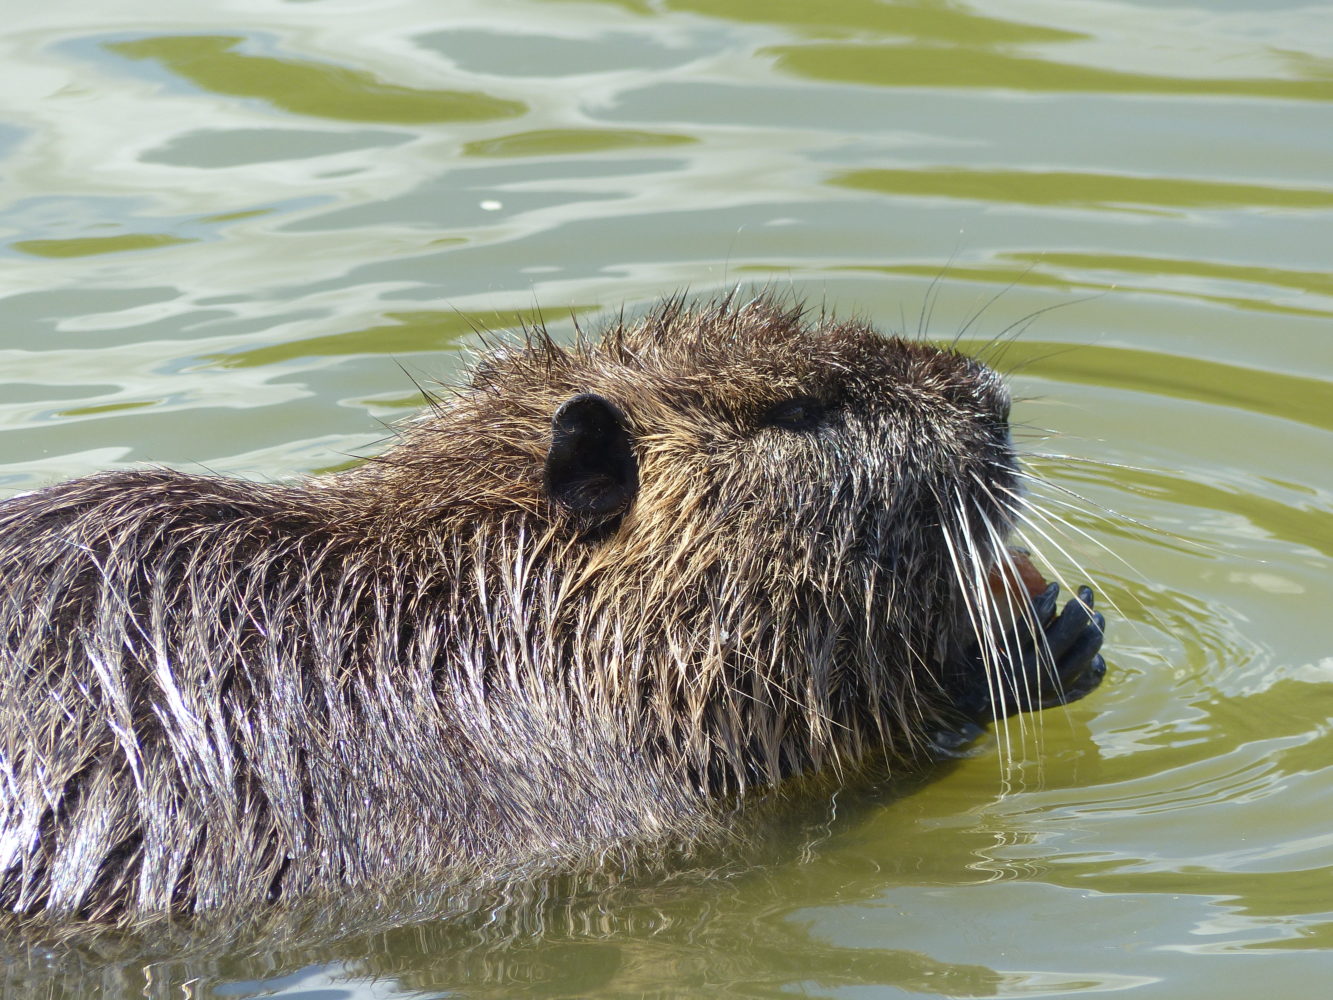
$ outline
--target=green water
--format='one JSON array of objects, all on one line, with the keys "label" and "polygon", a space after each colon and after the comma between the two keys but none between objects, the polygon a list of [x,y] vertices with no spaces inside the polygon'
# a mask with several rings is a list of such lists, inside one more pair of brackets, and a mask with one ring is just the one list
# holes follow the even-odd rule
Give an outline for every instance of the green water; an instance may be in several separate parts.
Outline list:
[{"label": "green water", "polygon": [[554,325],[684,288],[703,294],[743,281],[789,289],[891,328],[964,336],[978,348],[1016,323],[1023,334],[994,361],[1013,373],[1020,436],[1061,534],[1039,519],[1028,535],[1068,577],[1090,576],[1111,604],[1108,681],[1088,700],[1015,726],[919,787],[866,791],[799,818],[716,877],[672,876],[536,901],[497,929],[481,917],[374,932],[350,927],[342,942],[177,958],[28,953],[5,970],[13,995],[241,997],[793,995],[852,998],[1120,993],[1140,998],[1325,997],[1333,974],[1333,649],[1328,634],[1333,533],[1333,7],[1240,0],[1195,3],[726,0],[308,2],[123,0],[95,5],[10,4],[0,40],[0,492],[100,469],[148,461],[268,479],[338,466],[369,452],[417,397],[410,378],[456,373],[470,330],[542,315]]}]

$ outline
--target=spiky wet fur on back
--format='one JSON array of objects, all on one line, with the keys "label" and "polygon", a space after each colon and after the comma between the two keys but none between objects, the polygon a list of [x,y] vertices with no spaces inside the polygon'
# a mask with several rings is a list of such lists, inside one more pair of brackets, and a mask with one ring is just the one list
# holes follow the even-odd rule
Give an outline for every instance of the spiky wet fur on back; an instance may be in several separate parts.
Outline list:
[{"label": "spiky wet fur on back", "polygon": [[[260,484],[165,471],[115,472],[70,482],[0,503],[0,903],[21,914],[133,921],[154,913],[251,906],[270,899],[548,862],[568,863],[706,831],[732,794],[812,769],[853,764],[875,747],[907,759],[946,706],[938,673],[970,599],[959,582],[979,576],[1009,516],[993,498],[1015,489],[1005,391],[993,374],[967,358],[760,300],[692,308],[673,299],[636,324],[617,324],[597,342],[560,348],[540,332],[480,362],[470,383],[408,424],[386,454],[354,470],[293,485]],[[542,473],[555,409],[578,392],[597,392],[623,410],[638,460],[639,491],[630,508],[603,524],[576,523],[546,496]],[[795,428],[772,422],[773,407],[793,398],[813,401],[814,425]]]}]

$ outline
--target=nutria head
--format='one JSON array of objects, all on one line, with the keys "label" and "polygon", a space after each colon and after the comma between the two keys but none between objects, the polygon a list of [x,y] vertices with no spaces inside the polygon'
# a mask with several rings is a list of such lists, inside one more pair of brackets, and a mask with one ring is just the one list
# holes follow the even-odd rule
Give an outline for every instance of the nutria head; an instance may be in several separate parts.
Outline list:
[{"label": "nutria head", "polygon": [[651,744],[680,755],[697,780],[731,791],[853,756],[875,744],[910,753],[941,707],[939,668],[1011,526],[1017,469],[1008,431],[1009,394],[997,374],[963,354],[877,333],[864,323],[810,317],[765,298],[693,307],[674,299],[635,323],[618,323],[597,340],[563,348],[537,333],[523,347],[484,358],[461,393],[422,416],[387,454],[342,481],[393,505],[382,514],[395,533],[410,523],[419,538],[483,531],[499,540],[489,560],[531,559],[561,580],[544,641],[556,638],[574,690],[627,719]]}]

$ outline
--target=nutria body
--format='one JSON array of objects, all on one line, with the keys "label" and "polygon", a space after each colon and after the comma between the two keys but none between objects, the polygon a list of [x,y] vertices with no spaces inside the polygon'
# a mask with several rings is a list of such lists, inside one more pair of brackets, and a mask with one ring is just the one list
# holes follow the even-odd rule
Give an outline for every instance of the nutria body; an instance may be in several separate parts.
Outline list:
[{"label": "nutria body", "polygon": [[1042,641],[972,637],[987,619],[987,574],[1003,555],[1020,488],[1001,380],[975,361],[919,343],[882,337],[863,324],[810,319],[765,299],[690,307],[675,299],[595,342],[562,349],[540,334],[480,362],[467,385],[408,424],[385,454],[354,470],[283,486],[164,471],[111,472],[50,487],[0,505],[0,906],[29,918],[134,921],[156,914],[245,907],[320,893],[581,860],[706,831],[739,792],[829,766],[851,767],[871,752],[908,761],[962,715],[996,715],[1086,693],[1101,675],[1099,623],[1068,609],[1047,632],[1064,689],[1007,701],[987,691],[1039,683]]}]

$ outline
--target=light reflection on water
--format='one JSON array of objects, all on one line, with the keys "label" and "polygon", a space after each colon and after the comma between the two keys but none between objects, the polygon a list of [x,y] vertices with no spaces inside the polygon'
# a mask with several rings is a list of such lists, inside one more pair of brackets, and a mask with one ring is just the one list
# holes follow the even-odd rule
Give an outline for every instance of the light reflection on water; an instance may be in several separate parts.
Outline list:
[{"label": "light reflection on water", "polygon": [[1112,603],[1111,676],[1095,696],[989,740],[921,787],[850,795],[819,815],[801,816],[729,878],[689,878],[552,899],[500,931],[479,919],[352,935],[347,943],[161,962],[146,982],[137,962],[47,959],[48,973],[8,971],[17,988],[167,995],[189,980],[220,995],[634,995],[642,992],[995,995],[1118,991],[1143,996],[1316,996],[1333,942],[1327,879],[1329,678],[1325,616],[1333,551],[1330,224],[1327,10],[1239,1],[1178,10],[1123,4],[759,3],[719,0],[605,3],[173,3],[128,0],[92,11],[32,4],[10,13],[0,44],[0,490],[13,491],[119,464],[151,461],[270,478],[333,467],[373,450],[387,421],[417,405],[406,376],[450,378],[471,330],[543,316],[560,333],[604,310],[686,287],[703,295],[738,281],[791,289],[894,328],[950,336],[981,311],[967,335],[979,351],[1009,325],[1036,322],[993,360],[1014,375],[1024,446],[1047,479],[1043,505],[1114,551],[1068,532],[1070,552]]}]

